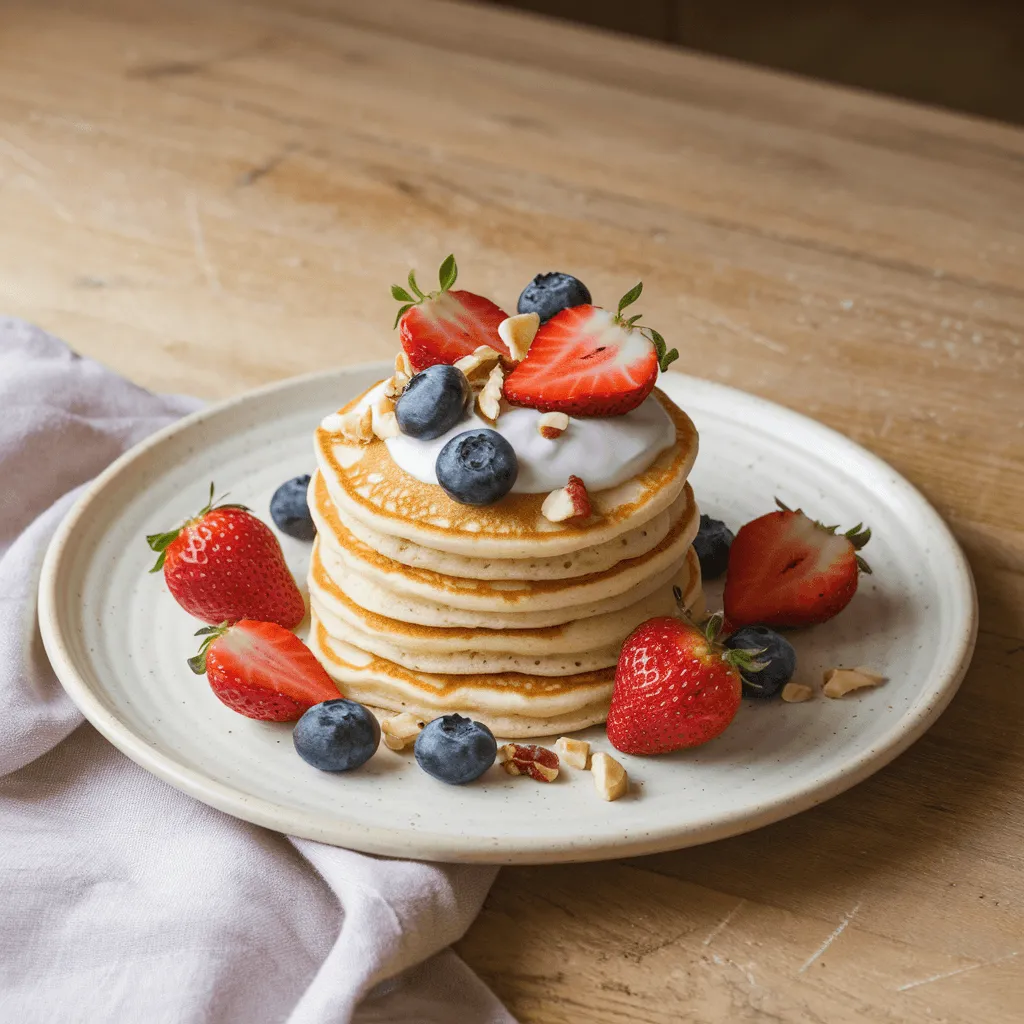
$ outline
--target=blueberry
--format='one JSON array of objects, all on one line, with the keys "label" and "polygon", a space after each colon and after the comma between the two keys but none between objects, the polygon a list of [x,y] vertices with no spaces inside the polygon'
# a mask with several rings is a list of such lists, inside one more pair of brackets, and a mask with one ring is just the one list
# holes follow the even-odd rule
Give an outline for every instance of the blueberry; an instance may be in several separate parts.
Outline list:
[{"label": "blueberry", "polygon": [[380,742],[380,727],[374,715],[358,702],[343,698],[323,702],[312,707],[300,718],[293,732],[293,743],[300,757],[314,767],[324,771],[342,772],[358,768],[374,754]]},{"label": "blueberry", "polygon": [[417,762],[424,771],[439,781],[454,785],[466,784],[480,777],[495,761],[497,750],[496,741],[488,726],[453,713],[430,721],[417,738],[414,750]]},{"label": "blueberry", "polygon": [[518,313],[537,312],[542,323],[546,322],[563,309],[591,303],[591,294],[584,284],[573,276],[558,271],[537,275],[525,288],[518,299],[517,308]]},{"label": "blueberry", "polygon": [[472,389],[464,373],[451,365],[435,364],[414,375],[395,405],[395,411],[401,433],[425,440],[437,438],[451,429],[463,416],[472,399]]},{"label": "blueberry", "polygon": [[763,650],[756,660],[770,662],[766,667],[756,672],[742,672],[743,696],[764,699],[774,697],[792,677],[796,667],[796,653],[791,643],[773,630],[760,626],[745,626],[731,634],[723,643],[727,648],[738,649]]},{"label": "blueberry", "polygon": [[734,538],[732,531],[722,522],[703,514],[700,517],[698,533],[693,542],[693,546],[699,558],[702,577],[706,579],[713,579],[722,575],[727,569],[730,548]]},{"label": "blueberry", "polygon": [[312,541],[316,534],[316,529],[310,514],[307,501],[307,492],[311,476],[307,474],[293,478],[280,486],[275,492],[270,503],[270,513],[274,522],[283,533],[303,541]]},{"label": "blueberry", "polygon": [[448,441],[437,456],[435,470],[440,485],[454,501],[469,505],[489,505],[497,502],[510,491],[518,476],[518,461],[514,450],[509,442],[495,430],[483,428],[466,431]]}]

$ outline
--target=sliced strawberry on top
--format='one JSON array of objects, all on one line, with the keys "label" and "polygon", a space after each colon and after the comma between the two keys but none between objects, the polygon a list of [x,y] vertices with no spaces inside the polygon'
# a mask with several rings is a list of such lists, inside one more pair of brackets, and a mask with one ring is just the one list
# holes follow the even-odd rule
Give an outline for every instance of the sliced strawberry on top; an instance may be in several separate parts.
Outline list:
[{"label": "sliced strawberry on top", "polygon": [[274,623],[246,619],[233,624],[207,627],[196,634],[205,637],[199,653],[187,662],[196,674],[206,674],[211,687],[218,698],[231,709],[250,718],[266,721],[296,721],[311,707],[324,701],[338,699],[341,695],[324,668],[305,644],[290,631]]},{"label": "sliced strawberry on top", "polygon": [[402,346],[409,358],[413,370],[417,372],[439,363],[452,364],[484,344],[510,358],[509,350],[498,334],[498,326],[508,315],[490,300],[471,292],[451,289],[457,277],[457,266],[451,254],[442,264],[439,273],[440,290],[426,294],[418,287],[414,273],[410,271],[407,290],[401,286],[392,286],[392,296],[403,303],[396,318]]},{"label": "sliced strawberry on top", "polygon": [[504,381],[504,397],[514,405],[534,408],[544,412],[560,412],[579,417],[613,416],[625,414],[640,405],[653,390],[660,369],[665,369],[678,355],[675,349],[667,353],[661,335],[649,328],[634,326],[640,315],[624,319],[621,312],[639,296],[643,284],[639,284],[621,300],[616,313],[589,304],[564,309],[541,326],[524,359]]},{"label": "sliced strawberry on top", "polygon": [[857,552],[870,540],[871,530],[861,530],[861,524],[844,534],[836,534],[837,526],[826,527],[808,517],[800,510],[790,510],[779,502],[780,510],[757,518],[740,529],[731,546],[723,601],[726,615],[732,627],[754,624],[773,626],[803,626],[825,621],[844,609],[856,593],[860,571],[872,572]]}]

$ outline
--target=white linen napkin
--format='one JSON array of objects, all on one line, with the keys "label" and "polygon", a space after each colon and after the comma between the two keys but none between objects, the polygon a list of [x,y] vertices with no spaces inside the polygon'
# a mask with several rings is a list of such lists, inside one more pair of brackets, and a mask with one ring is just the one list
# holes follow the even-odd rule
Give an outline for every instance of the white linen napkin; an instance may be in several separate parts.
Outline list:
[{"label": "white linen napkin", "polygon": [[515,1024],[481,981],[446,947],[464,933],[478,911],[496,872],[487,867],[437,865],[377,858],[273,833],[214,811],[146,773],[99,736],[63,692],[45,657],[36,623],[36,589],[45,546],[82,485],[131,445],[199,405],[193,399],[152,395],[23,322],[0,317],[0,1020],[28,1024],[234,1024],[367,1024],[386,1021],[446,1024]]}]

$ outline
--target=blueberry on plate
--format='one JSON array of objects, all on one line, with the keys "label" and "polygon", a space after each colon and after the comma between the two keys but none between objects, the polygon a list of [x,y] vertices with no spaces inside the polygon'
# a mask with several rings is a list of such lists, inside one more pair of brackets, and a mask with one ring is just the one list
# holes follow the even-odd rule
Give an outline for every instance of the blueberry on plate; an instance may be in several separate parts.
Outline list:
[{"label": "blueberry on plate", "polygon": [[415,374],[395,404],[395,411],[400,431],[409,436],[425,440],[437,438],[451,429],[463,416],[472,399],[472,389],[464,373],[453,366],[445,364],[435,364]]},{"label": "blueberry on plate", "polygon": [[417,738],[414,750],[416,761],[425,772],[441,782],[454,785],[461,785],[474,781],[490,768],[496,759],[497,747],[496,741],[488,726],[457,714],[452,714],[435,719],[426,725]]},{"label": "blueberry on plate", "polygon": [[281,531],[287,535],[303,541],[312,541],[316,534],[316,529],[310,514],[307,501],[307,493],[311,477],[307,474],[289,480],[276,489],[270,503],[270,513],[274,522]]},{"label": "blueberry on plate", "polygon": [[518,460],[512,445],[497,431],[486,428],[464,431],[446,443],[437,456],[435,470],[439,484],[453,500],[462,504],[481,506],[496,503],[512,489],[518,475]]},{"label": "blueberry on plate", "polygon": [[342,772],[360,767],[374,754],[380,742],[380,726],[374,715],[362,705],[349,699],[341,698],[316,704],[303,714],[293,730],[293,742],[298,755],[309,764],[323,771]]},{"label": "blueberry on plate", "polygon": [[702,513],[699,523],[699,531],[692,544],[699,560],[702,577],[706,579],[713,579],[722,575],[727,569],[730,548],[735,534],[722,522]]},{"label": "blueberry on plate", "polygon": [[748,697],[766,699],[774,697],[793,676],[796,666],[796,651],[788,640],[773,630],[762,626],[746,626],[737,630],[724,640],[726,648],[761,651],[756,657],[756,662],[767,662],[766,666],[755,672],[741,670],[743,696]]},{"label": "blueberry on plate", "polygon": [[518,299],[517,308],[518,314],[535,312],[539,315],[541,323],[546,322],[563,309],[591,303],[591,294],[585,285],[575,277],[561,272],[551,272],[537,275],[525,288]]}]

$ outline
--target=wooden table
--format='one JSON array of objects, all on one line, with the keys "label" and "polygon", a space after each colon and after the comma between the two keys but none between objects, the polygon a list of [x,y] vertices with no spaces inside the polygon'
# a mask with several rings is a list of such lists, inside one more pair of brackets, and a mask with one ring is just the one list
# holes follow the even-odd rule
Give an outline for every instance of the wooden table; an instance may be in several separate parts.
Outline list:
[{"label": "wooden table", "polygon": [[604,865],[506,870],[459,951],[525,1022],[1015,1022],[1024,1015],[1024,530],[1024,132],[496,10],[413,0],[184,0],[172,3],[5,0],[0,5],[0,310],[31,319],[150,387],[222,397],[276,378],[392,353],[390,284],[414,264],[426,273],[453,249],[467,285],[509,305],[537,270],[572,269],[604,298],[645,280],[644,312],[684,353],[679,365],[809,413],[872,449],[917,483],[952,524],[976,571],[983,616],[976,657],[960,695],[928,736],[881,774],[827,805],[751,835],[678,853]]}]

